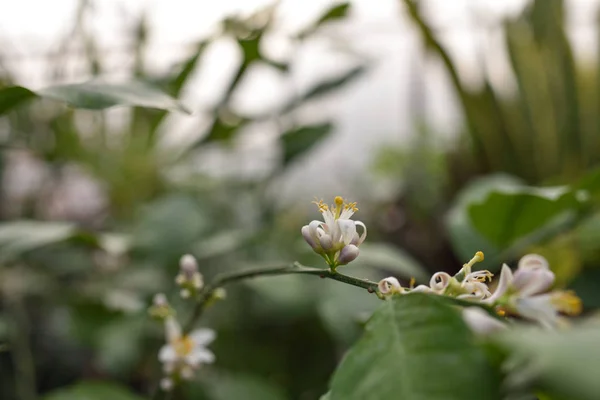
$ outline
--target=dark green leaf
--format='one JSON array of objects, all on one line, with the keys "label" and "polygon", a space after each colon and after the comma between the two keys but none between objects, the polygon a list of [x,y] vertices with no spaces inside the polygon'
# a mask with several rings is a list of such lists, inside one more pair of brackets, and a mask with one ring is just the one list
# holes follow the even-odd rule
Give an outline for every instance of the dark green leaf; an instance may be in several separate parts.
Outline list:
[{"label": "dark green leaf", "polygon": [[23,87],[15,86],[6,88],[0,90],[0,115],[4,114],[11,109],[15,107],[25,101],[32,98],[36,97],[36,94],[28,89]]},{"label": "dark green leaf", "polygon": [[221,116],[217,116],[212,125],[208,135],[201,139],[198,145],[213,142],[227,142],[232,140],[238,132],[248,121],[248,120],[237,115],[232,114],[228,112],[225,121]]},{"label": "dark green leaf", "polygon": [[187,109],[175,99],[151,85],[147,83],[139,81],[134,81],[122,84],[113,84],[96,81],[84,82],[86,83],[61,85],[49,87],[36,92],[39,96],[53,99],[63,101],[77,108],[98,109],[103,109],[119,105],[132,106],[170,110],[175,110],[190,113]]},{"label": "dark green leaf", "polygon": [[52,244],[65,241],[73,237],[77,231],[75,225],[71,223],[55,222],[20,221],[8,222],[0,224],[0,260],[6,261],[23,253],[32,250]]},{"label": "dark green leaf", "polygon": [[331,400],[375,400],[400,399],[407,400],[500,399],[499,380],[496,372],[491,368],[482,349],[475,344],[471,333],[463,322],[459,312],[442,298],[420,294],[413,294],[405,296],[397,296],[383,303],[367,324],[365,335],[348,353],[339,366],[332,379],[330,396]]},{"label": "dark green leaf", "polygon": [[575,212],[586,198],[566,186],[539,188],[521,185],[517,186],[493,189],[480,201],[472,204],[469,208],[469,216],[474,228],[492,243],[503,248],[507,247],[519,239],[535,232],[551,222],[556,218],[565,215],[564,212]]},{"label": "dark green leaf", "polygon": [[600,327],[597,323],[557,332],[535,329],[518,329],[509,331],[503,334],[496,339],[509,354],[510,358],[508,362],[517,367],[512,369],[512,374],[507,377],[507,384],[517,386],[531,386],[571,400],[596,400],[600,391],[600,381],[597,376],[600,365]]},{"label": "dark green leaf", "polygon": [[78,383],[65,389],[61,389],[54,391],[42,398],[45,400],[123,400],[141,400],[144,398],[131,392],[126,388],[115,383],[98,381],[96,382],[89,381]]},{"label": "dark green leaf", "polygon": [[222,374],[204,381],[212,400],[229,400],[233,399],[256,400],[283,400],[288,398],[283,390],[274,383],[256,376],[239,374],[231,375],[226,375]]},{"label": "dark green leaf", "polygon": [[329,123],[325,123],[325,124],[306,126],[293,129],[283,134],[280,139],[283,147],[283,164],[285,165],[290,163],[294,159],[301,155],[310,149],[329,134],[333,127],[333,125]]}]

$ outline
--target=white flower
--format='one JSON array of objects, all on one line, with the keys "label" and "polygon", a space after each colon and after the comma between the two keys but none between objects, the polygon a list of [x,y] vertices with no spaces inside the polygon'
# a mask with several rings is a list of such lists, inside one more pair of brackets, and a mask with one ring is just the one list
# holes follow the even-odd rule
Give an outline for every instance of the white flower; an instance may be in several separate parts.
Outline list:
[{"label": "white flower", "polygon": [[[313,249],[317,253],[323,256],[330,266],[332,268],[349,263],[358,257],[359,253],[358,247],[365,240],[367,233],[366,227],[362,222],[351,220],[352,215],[358,210],[355,202],[345,202],[342,197],[338,196],[334,198],[334,203],[330,206],[321,201],[315,201],[323,217],[323,221],[319,221],[315,220],[302,227],[301,232],[305,240]],[[362,232],[360,235],[356,227],[362,227]]]},{"label": "white flower", "polygon": [[547,260],[540,255],[531,254],[523,257],[519,262],[518,267],[514,274],[505,263],[502,268],[497,288],[491,297],[487,298],[486,302],[493,304],[498,304],[509,311],[528,319],[536,321],[546,327],[557,327],[560,323],[560,313],[571,315],[576,315],[580,313],[582,308],[581,300],[573,293],[568,291],[556,291],[544,294],[554,283],[555,277],[550,269]]},{"label": "white flower", "polygon": [[468,307],[463,309],[462,314],[463,319],[472,331],[480,335],[488,335],[490,334],[506,328],[506,325],[497,319],[492,317],[485,311],[478,307]]},{"label": "white flower", "polygon": [[166,319],[165,323],[167,342],[160,350],[158,357],[163,364],[165,372],[169,374],[178,374],[183,379],[187,379],[193,376],[192,372],[202,365],[214,362],[216,356],[205,347],[214,340],[215,334],[213,330],[207,329],[199,329],[194,331],[187,335],[182,334],[181,328],[175,319],[171,317]]},{"label": "white flower", "polygon": [[458,295],[457,298],[475,299],[482,300],[486,298],[491,296],[491,292],[490,292],[488,287],[485,283],[486,279],[491,281],[493,274],[486,270],[480,270],[482,271],[477,271],[467,274],[461,283],[461,288],[465,293]]},{"label": "white flower", "polygon": [[452,278],[448,273],[444,272],[438,272],[433,274],[430,280],[430,289],[434,291],[439,293],[443,293],[450,283]]},{"label": "white flower", "polygon": [[180,294],[182,298],[189,298],[200,290],[201,290],[204,285],[203,276],[198,270],[198,265],[196,260],[191,254],[183,255],[180,260],[180,270],[174,281],[182,288]]}]

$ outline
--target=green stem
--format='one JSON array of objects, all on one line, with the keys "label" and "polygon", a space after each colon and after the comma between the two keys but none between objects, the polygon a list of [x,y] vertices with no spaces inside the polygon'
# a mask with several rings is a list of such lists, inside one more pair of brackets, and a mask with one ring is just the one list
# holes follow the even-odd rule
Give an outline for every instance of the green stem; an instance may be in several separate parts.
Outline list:
[{"label": "green stem", "polygon": [[214,295],[215,290],[227,284],[246,279],[264,276],[270,276],[296,274],[313,275],[334,280],[365,289],[371,293],[376,292],[378,283],[369,280],[357,278],[346,275],[327,269],[308,267],[302,265],[297,262],[289,265],[267,268],[259,268],[233,272],[225,273],[217,275],[211,283],[205,287],[199,295],[199,298],[192,315],[184,328],[184,333],[189,333],[196,323],[201,315],[207,304]]}]

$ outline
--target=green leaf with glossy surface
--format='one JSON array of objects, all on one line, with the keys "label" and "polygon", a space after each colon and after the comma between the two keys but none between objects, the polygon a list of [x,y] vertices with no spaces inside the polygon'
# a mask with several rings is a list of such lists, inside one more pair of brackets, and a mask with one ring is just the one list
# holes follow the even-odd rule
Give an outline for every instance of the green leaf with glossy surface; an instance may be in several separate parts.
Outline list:
[{"label": "green leaf with glossy surface", "polygon": [[329,134],[333,128],[333,125],[329,123],[325,123],[325,124],[306,126],[293,129],[283,134],[280,139],[283,149],[283,165],[287,164],[310,149]]},{"label": "green leaf with glossy surface", "polygon": [[459,312],[442,298],[420,294],[412,294],[405,296],[397,296],[385,301],[375,313],[367,325],[365,334],[343,359],[332,379],[330,400],[383,400],[391,399],[414,400],[429,400],[500,399],[498,375],[489,364],[483,351],[475,342],[472,334],[463,322]]},{"label": "green leaf with glossy surface", "polygon": [[19,105],[25,101],[36,97],[36,94],[30,90],[26,88],[18,86],[14,86],[12,87],[8,87],[0,90],[0,115],[4,114],[13,108]]},{"label": "green leaf with glossy surface", "polygon": [[531,387],[573,400],[597,400],[600,393],[600,382],[598,375],[600,364],[600,324],[591,324],[578,327],[568,330],[555,332],[538,329],[518,329],[506,332],[497,338],[498,342],[510,353],[509,364],[519,366],[512,369],[512,374],[507,377],[507,383],[521,387]]},{"label": "green leaf with glossy surface", "polygon": [[508,247],[517,240],[535,232],[559,217],[564,216],[566,212],[575,212],[585,200],[585,197],[565,186],[537,188],[538,187],[521,186],[505,187],[491,190],[482,200],[471,205],[468,212],[471,221],[474,228],[492,243],[501,247]]},{"label": "green leaf with glossy surface", "polygon": [[40,96],[65,102],[76,108],[95,109],[103,109],[115,106],[134,106],[167,110],[174,110],[189,113],[189,111],[177,100],[155,87],[147,83],[139,81],[135,81],[119,84],[106,83],[98,81],[90,81],[84,83],[60,85],[49,87],[36,92]]}]

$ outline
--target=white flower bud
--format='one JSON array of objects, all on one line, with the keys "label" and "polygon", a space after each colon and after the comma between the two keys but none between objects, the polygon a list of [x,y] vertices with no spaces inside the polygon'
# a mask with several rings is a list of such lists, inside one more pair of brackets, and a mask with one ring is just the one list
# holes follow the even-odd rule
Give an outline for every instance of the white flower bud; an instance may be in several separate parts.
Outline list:
[{"label": "white flower bud", "polygon": [[448,273],[444,272],[437,272],[431,277],[430,282],[430,288],[434,290],[435,291],[441,292],[445,290],[448,286],[452,278]]},{"label": "white flower bud", "polygon": [[384,295],[398,293],[402,293],[404,289],[402,287],[399,282],[397,278],[393,277],[388,277],[381,280],[378,284],[378,289],[380,293]]},{"label": "white flower bud", "polygon": [[357,246],[350,244],[345,246],[344,246],[341,251],[338,260],[338,264],[340,265],[344,265],[349,263],[356,259],[359,255],[359,250]]},{"label": "white flower bud", "polygon": [[180,291],[180,295],[183,299],[187,299],[190,298],[191,294],[191,292],[187,289],[183,289]]},{"label": "white flower bud", "polygon": [[158,307],[164,306],[168,306],[168,301],[165,294],[163,293],[159,293],[155,295],[153,299],[153,304]]},{"label": "white flower bud", "polygon": [[506,325],[498,320],[492,317],[479,307],[468,307],[463,310],[462,315],[464,321],[471,330],[477,334],[482,335],[488,335],[506,328]]},{"label": "white flower bud", "polygon": [[187,279],[191,279],[194,273],[198,272],[198,265],[195,257],[189,254],[185,254],[187,255],[182,256],[180,260],[180,269]]},{"label": "white flower bud", "polygon": [[333,241],[330,235],[326,234],[323,234],[323,235],[319,237],[320,246],[326,251],[328,251],[332,249],[333,247]]},{"label": "white flower bud", "polygon": [[310,229],[308,225],[306,225],[302,227],[301,231],[302,235],[305,240],[313,249],[317,248],[317,245],[313,239],[310,233]]},{"label": "white flower bud", "polygon": [[536,269],[540,268],[544,269],[549,270],[549,264],[544,257],[537,254],[529,254],[524,256],[519,260],[518,267],[520,269]]}]

